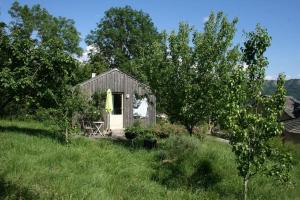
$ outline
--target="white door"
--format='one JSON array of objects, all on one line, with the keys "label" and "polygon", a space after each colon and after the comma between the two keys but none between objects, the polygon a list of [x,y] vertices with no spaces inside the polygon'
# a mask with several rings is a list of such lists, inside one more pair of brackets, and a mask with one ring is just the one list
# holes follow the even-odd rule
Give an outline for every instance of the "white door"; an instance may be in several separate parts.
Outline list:
[{"label": "white door", "polygon": [[113,93],[112,96],[113,106],[113,110],[110,116],[110,129],[123,129],[123,94],[121,93]]}]

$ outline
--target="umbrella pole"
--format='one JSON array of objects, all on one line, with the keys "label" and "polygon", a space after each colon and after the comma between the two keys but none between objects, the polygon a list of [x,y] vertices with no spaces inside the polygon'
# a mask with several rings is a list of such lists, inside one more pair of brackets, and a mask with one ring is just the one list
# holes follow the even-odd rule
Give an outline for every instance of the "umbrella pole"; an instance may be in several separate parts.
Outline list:
[{"label": "umbrella pole", "polygon": [[109,129],[109,113],[107,113],[107,132]]}]

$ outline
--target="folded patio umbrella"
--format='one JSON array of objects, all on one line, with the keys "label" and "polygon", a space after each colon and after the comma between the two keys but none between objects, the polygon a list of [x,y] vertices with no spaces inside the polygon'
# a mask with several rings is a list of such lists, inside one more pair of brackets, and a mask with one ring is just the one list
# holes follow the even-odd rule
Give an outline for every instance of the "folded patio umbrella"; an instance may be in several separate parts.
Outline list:
[{"label": "folded patio umbrella", "polygon": [[110,114],[113,110],[112,94],[110,89],[107,90],[107,95],[106,100],[105,109],[108,114],[107,127],[108,130],[109,128],[110,121],[109,120]]}]

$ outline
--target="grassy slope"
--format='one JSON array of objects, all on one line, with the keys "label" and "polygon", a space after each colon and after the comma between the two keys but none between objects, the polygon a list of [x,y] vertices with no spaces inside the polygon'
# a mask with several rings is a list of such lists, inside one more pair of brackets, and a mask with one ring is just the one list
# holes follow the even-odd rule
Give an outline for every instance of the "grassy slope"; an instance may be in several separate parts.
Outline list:
[{"label": "grassy slope", "polygon": [[[148,151],[143,149],[133,149],[123,144],[107,140],[95,141],[81,138],[77,139],[69,146],[63,145],[56,140],[51,138],[51,133],[42,124],[34,122],[21,122],[0,120],[0,198],[15,199],[21,196],[26,199],[35,199],[39,197],[43,199],[156,199],[234,199],[241,193],[241,179],[237,176],[233,156],[228,145],[206,139],[201,146],[203,154],[215,157],[215,168],[221,176],[222,180],[208,189],[200,188],[193,190],[184,187],[171,189],[153,180],[154,167],[156,160],[155,156],[159,150]],[[300,192],[292,188],[288,190],[284,187],[275,186],[271,183],[267,183],[265,178],[258,177],[251,182],[251,199],[300,199]],[[294,180],[298,181],[295,186],[299,188],[300,172],[299,162],[293,172]]]}]

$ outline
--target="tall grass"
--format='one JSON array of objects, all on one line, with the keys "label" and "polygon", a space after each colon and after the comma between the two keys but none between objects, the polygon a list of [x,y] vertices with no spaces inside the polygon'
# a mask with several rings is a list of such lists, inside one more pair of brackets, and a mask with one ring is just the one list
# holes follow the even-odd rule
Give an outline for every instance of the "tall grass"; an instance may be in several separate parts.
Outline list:
[{"label": "tall grass", "polygon": [[[241,192],[241,180],[236,171],[234,157],[230,150],[230,146],[207,138],[202,141],[195,137],[186,137],[182,136],[160,141],[158,148],[151,151],[140,148],[134,148],[129,145],[110,140],[94,140],[86,138],[78,138],[68,145],[62,144],[54,135],[53,127],[46,126],[42,123],[0,120],[0,199],[97,199],[238,199]],[[295,188],[276,185],[272,180],[259,176],[250,183],[250,199],[296,199],[300,197],[299,185],[300,175],[300,165],[297,161],[292,173]],[[300,151],[292,146],[295,156],[300,159]],[[176,164],[162,162],[173,159]]]}]

